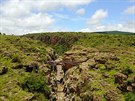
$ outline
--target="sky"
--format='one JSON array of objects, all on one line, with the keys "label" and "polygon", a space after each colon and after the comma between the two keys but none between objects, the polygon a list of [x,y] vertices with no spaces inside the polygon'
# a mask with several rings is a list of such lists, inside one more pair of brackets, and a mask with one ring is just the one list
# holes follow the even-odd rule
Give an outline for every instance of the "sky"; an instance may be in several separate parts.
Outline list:
[{"label": "sky", "polygon": [[45,32],[64,32],[68,31],[73,32],[85,32],[106,31],[118,31],[135,32],[135,0],[0,0],[0,32],[3,33],[11,34],[20,35],[28,33]]}]

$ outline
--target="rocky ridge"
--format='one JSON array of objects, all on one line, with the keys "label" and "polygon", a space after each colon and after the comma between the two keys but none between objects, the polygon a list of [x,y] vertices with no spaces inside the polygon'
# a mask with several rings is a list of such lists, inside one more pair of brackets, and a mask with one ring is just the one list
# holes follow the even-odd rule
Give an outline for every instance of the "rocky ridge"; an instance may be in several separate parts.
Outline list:
[{"label": "rocky ridge", "polygon": [[[72,49],[65,53],[63,57],[63,70],[65,71],[65,75],[63,79],[64,85],[64,89],[65,97],[69,99],[69,101],[100,101],[103,99],[107,100],[108,101],[123,101],[124,99],[124,95],[123,97],[122,92],[131,92],[135,90],[134,85],[135,80],[134,79],[135,77],[133,76],[129,85],[127,80],[129,78],[131,78],[122,73],[119,73],[119,68],[113,66],[115,65],[108,61],[115,61],[113,62],[118,63],[120,62],[118,57],[114,54],[109,52],[101,52],[96,49],[92,48],[85,48],[81,46],[73,46]],[[111,72],[114,71],[113,75],[109,75],[110,71]],[[115,80],[110,82],[109,80],[112,80],[110,78],[114,79]],[[121,85],[116,85],[119,84]]]}]

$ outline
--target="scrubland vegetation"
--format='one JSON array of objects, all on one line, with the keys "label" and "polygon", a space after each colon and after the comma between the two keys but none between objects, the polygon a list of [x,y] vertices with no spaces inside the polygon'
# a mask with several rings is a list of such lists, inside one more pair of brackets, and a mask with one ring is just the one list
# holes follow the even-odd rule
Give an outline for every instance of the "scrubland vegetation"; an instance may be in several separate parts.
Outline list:
[{"label": "scrubland vegetation", "polygon": [[[66,97],[73,101],[134,101],[135,97],[135,33],[128,33],[120,34],[117,32],[109,33],[97,33],[63,32],[59,32],[57,33],[39,33],[29,34],[22,36],[18,36],[0,35],[0,100],[5,101],[46,101],[50,100],[52,89],[49,83],[49,70],[50,66],[45,62],[49,60],[54,60],[61,55],[62,59],[62,62],[68,61],[72,62],[70,64],[66,64],[62,67],[65,72],[64,85],[64,90]],[[73,63],[76,62],[76,64]]]}]

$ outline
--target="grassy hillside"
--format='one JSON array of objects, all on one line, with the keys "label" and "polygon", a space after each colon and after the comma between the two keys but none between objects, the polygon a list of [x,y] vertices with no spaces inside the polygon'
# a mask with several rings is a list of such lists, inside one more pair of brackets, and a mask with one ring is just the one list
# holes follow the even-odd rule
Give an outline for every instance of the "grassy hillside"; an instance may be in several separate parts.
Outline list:
[{"label": "grassy hillside", "polygon": [[[107,46],[107,45],[111,47],[111,46],[113,47],[117,47],[118,45],[118,47],[122,45],[125,47],[128,46],[128,47],[132,46],[131,47],[135,44],[134,41],[134,37],[135,33],[124,32],[114,31],[110,31],[106,32],[102,32],[90,33],[74,32],[62,32],[46,33],[38,33],[23,35],[26,37],[30,37],[28,38],[39,40],[49,45],[54,48],[54,49],[56,52],[57,53],[61,55],[61,54],[65,52],[69,49],[77,42],[81,44],[82,39],[83,41],[82,45],[85,44],[85,46],[89,44],[90,44],[90,48],[92,45],[92,47],[96,47],[98,45],[102,46],[103,44]],[[128,39],[129,37],[129,41]]]},{"label": "grassy hillside", "polygon": [[47,101],[49,92],[49,88],[50,89],[47,82],[47,75],[45,75],[46,70],[47,72],[47,68],[44,64],[44,61],[48,60],[46,59],[51,59],[50,55],[52,51],[52,49],[43,43],[42,43],[39,41],[34,40],[17,36],[0,35],[0,100],[5,101],[28,101],[34,99],[38,101]]}]

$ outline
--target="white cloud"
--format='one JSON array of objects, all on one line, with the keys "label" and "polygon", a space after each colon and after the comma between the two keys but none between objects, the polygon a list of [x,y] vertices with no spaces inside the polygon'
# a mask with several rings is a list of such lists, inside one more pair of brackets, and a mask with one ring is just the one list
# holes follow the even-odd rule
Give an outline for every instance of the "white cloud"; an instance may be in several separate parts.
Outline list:
[{"label": "white cloud", "polygon": [[94,27],[90,27],[79,30],[82,32],[92,32],[105,31],[120,31],[131,32],[135,32],[135,22],[125,22],[127,23],[119,24],[113,24],[101,25]]},{"label": "white cloud", "polygon": [[47,30],[51,24],[52,25],[54,23],[55,19],[51,18],[53,17],[47,14],[43,14],[39,13],[37,14],[32,14],[29,16],[25,18],[16,18],[6,17],[6,18],[2,16],[0,16],[0,19],[2,19],[1,23],[0,21],[1,25],[1,31],[5,33],[12,33],[19,34],[31,32],[35,30],[39,31],[45,29],[43,30]]},{"label": "white cloud", "polygon": [[63,7],[68,7],[66,8],[74,7],[82,5],[86,5],[94,1],[95,0],[67,0],[69,1],[65,0],[55,0],[51,1],[45,0],[35,0],[37,1],[33,0],[9,0],[7,1],[6,1],[2,4],[1,5],[0,11],[4,12],[5,14],[14,15],[28,14],[29,12],[36,11],[40,11],[40,12],[44,11],[55,10],[59,9]]},{"label": "white cloud", "polygon": [[93,16],[89,18],[86,22],[88,25],[87,27],[80,30],[80,31],[85,32],[91,32],[106,31],[120,31],[131,32],[135,32],[135,20],[131,20],[130,18],[130,21],[125,22],[121,23],[109,24],[102,24],[102,23],[101,21],[108,16],[108,12],[102,9],[98,10],[92,15]]},{"label": "white cloud", "polygon": [[127,14],[135,14],[135,5],[128,7],[125,11],[124,9],[124,13]]},{"label": "white cloud", "polygon": [[49,15],[51,14],[46,13],[51,10],[59,10],[63,8],[68,8],[77,7],[82,5],[86,5],[94,1],[94,0],[58,0],[49,1],[47,0],[6,0],[2,2],[1,1],[0,10],[0,32],[8,33],[21,34],[36,31],[49,31],[53,30],[52,26],[53,26],[56,19],[54,19],[54,16]]},{"label": "white cloud", "polygon": [[79,31],[81,32],[91,32],[93,31],[89,29],[91,28],[84,28]]},{"label": "white cloud", "polygon": [[64,14],[55,13],[53,14],[56,18],[57,17],[61,19],[70,19],[70,17],[69,16]]},{"label": "white cloud", "polygon": [[81,5],[86,5],[96,0],[60,0],[62,1],[58,0],[54,0],[57,2],[61,2],[59,3],[67,7],[69,7]]},{"label": "white cloud", "polygon": [[96,25],[100,24],[101,21],[106,17],[107,17],[108,13],[106,10],[100,9],[98,10],[94,13],[90,19],[88,19],[87,24],[90,25]]},{"label": "white cloud", "polygon": [[76,11],[76,14],[82,15],[85,14],[85,9],[83,8],[79,9]]}]

